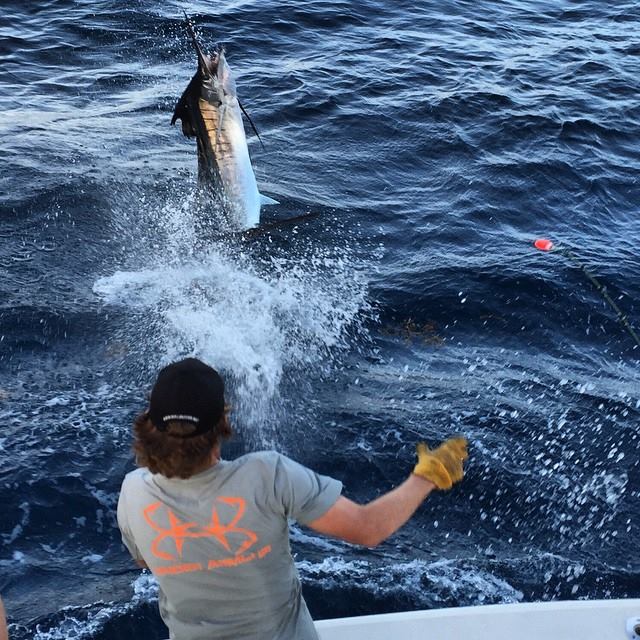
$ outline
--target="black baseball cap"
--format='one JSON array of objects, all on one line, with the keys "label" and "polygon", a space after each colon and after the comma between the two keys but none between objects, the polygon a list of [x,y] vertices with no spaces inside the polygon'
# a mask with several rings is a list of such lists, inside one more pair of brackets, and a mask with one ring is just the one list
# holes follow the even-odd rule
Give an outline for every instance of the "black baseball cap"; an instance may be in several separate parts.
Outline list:
[{"label": "black baseball cap", "polygon": [[148,414],[153,425],[160,431],[165,431],[169,422],[176,421],[193,423],[196,427],[195,431],[181,437],[193,437],[213,430],[223,415],[225,406],[224,393],[224,382],[216,370],[195,358],[188,358],[168,365],[161,370],[151,393]]}]

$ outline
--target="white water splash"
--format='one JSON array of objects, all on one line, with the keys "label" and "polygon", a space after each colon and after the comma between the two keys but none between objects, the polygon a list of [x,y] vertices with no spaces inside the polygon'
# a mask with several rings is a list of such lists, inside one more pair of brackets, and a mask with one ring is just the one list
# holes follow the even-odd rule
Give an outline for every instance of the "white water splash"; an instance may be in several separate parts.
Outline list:
[{"label": "white water splash", "polygon": [[304,580],[320,584],[329,591],[342,587],[356,586],[373,594],[384,595],[396,594],[401,597],[408,593],[415,597],[421,606],[430,607],[436,602],[454,600],[461,606],[488,603],[505,603],[522,601],[523,594],[504,580],[488,572],[461,561],[443,560],[432,562],[416,559],[407,562],[377,566],[365,560],[347,560],[334,555],[316,563],[304,560],[295,564]]},{"label": "white water splash", "polygon": [[146,318],[149,329],[148,340],[154,345],[161,364],[190,355],[200,357],[233,378],[245,422],[264,423],[277,394],[285,371],[305,370],[322,368],[333,353],[349,346],[348,330],[359,323],[367,307],[365,278],[349,261],[323,251],[293,259],[271,258],[258,264],[242,253],[233,254],[219,250],[181,264],[161,265],[139,271],[121,271],[97,281],[93,289],[107,304],[123,306]]}]

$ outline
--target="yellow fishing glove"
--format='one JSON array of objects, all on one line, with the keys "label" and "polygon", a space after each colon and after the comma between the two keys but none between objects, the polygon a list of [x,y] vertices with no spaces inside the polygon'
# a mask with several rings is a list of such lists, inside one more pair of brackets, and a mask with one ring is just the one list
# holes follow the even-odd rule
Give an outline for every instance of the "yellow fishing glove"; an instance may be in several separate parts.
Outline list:
[{"label": "yellow fishing glove", "polygon": [[450,489],[452,485],[463,478],[463,461],[468,458],[467,445],[467,439],[463,437],[455,437],[447,440],[434,450],[430,450],[426,443],[422,442],[417,444],[417,450],[418,462],[414,468],[413,473],[435,484],[438,489]]}]

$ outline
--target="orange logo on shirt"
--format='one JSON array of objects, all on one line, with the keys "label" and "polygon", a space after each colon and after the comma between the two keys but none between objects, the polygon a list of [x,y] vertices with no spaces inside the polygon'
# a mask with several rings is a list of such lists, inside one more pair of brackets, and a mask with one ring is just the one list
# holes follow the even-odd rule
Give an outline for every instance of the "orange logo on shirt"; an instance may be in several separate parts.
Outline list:
[{"label": "orange logo on shirt", "polygon": [[[221,559],[209,560],[206,568],[211,569],[241,565],[263,557],[271,551],[270,544],[252,553],[244,553],[257,543],[258,537],[255,532],[238,526],[246,510],[246,501],[239,497],[219,497],[215,501],[236,510],[229,522],[224,522],[214,504],[210,521],[205,527],[196,522],[183,522],[167,507],[160,502],[153,503],[144,509],[143,516],[150,527],[158,533],[151,544],[151,552],[157,559],[178,563],[153,569],[160,575],[190,572],[206,569],[201,562],[185,562],[183,556],[185,541],[189,539],[207,538],[214,539],[231,555]],[[165,512],[169,527],[164,527],[155,522],[152,516]],[[166,543],[161,550],[160,545],[166,540],[172,540],[176,551],[168,552]],[[228,512],[228,508],[222,511]]]}]

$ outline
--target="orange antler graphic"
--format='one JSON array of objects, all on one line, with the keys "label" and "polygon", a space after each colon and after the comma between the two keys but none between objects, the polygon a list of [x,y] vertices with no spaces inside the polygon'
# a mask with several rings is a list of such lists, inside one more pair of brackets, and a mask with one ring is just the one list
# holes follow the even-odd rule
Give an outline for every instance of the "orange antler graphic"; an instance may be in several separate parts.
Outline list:
[{"label": "orange antler graphic", "polygon": [[225,525],[221,523],[216,507],[212,507],[212,515],[211,524],[204,529],[221,543],[227,551],[232,551],[226,536],[230,533],[236,533],[244,535],[246,538],[245,542],[238,548],[234,555],[239,555],[255,544],[258,538],[255,532],[244,528],[236,527],[237,523],[241,520],[244,514],[246,506],[244,499],[235,497],[221,497],[216,501],[237,506],[237,510],[235,515],[229,524]]},{"label": "orange antler graphic", "polygon": [[[170,528],[165,529],[156,524],[150,517],[158,509],[163,506],[161,502],[157,502],[150,505],[143,511],[143,515],[147,523],[160,534],[153,541],[151,547],[152,553],[158,558],[166,560],[177,560],[182,554],[184,539],[188,537],[195,537],[189,530],[199,527],[196,522],[182,523],[169,508],[167,510],[170,526]],[[171,538],[174,540],[178,557],[162,552],[159,548],[159,544],[166,538]]]},{"label": "orange antler graphic", "polygon": [[[223,546],[226,551],[233,552],[228,538],[229,534],[238,534],[246,538],[234,553],[234,557],[242,554],[257,542],[258,537],[254,531],[236,526],[244,516],[246,508],[245,499],[238,497],[220,497],[216,501],[236,508],[235,514],[228,524],[223,524],[215,504],[212,509],[211,523],[203,527],[195,522],[181,522],[171,509],[166,508],[169,527],[165,528],[157,524],[152,518],[156,511],[163,506],[161,502],[154,503],[146,507],[143,512],[143,516],[148,525],[158,534],[151,544],[151,552],[159,559],[173,561],[181,559],[183,554],[184,543],[186,539],[205,538],[214,538]],[[175,544],[177,556],[161,550],[159,545],[167,538],[172,539]]]}]

